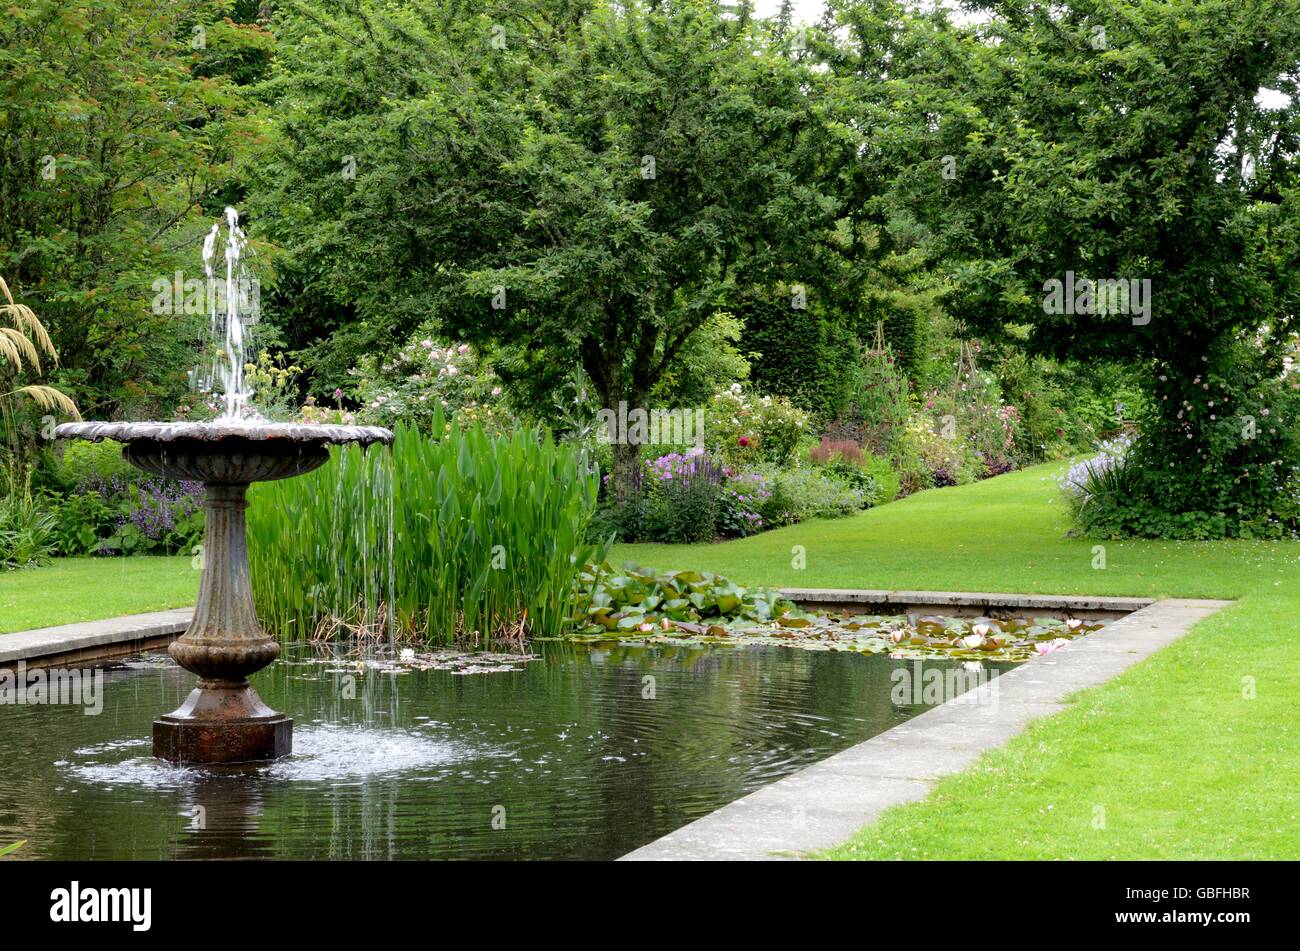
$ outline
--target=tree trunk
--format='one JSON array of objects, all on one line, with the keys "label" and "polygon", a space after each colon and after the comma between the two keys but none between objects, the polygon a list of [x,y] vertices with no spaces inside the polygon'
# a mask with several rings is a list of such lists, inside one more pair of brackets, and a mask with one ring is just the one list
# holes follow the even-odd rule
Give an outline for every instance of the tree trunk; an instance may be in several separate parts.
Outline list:
[{"label": "tree trunk", "polygon": [[632,500],[638,490],[638,469],[640,462],[640,445],[628,443],[625,433],[617,433],[611,446],[613,463],[611,477],[611,484],[615,498],[620,505],[624,504]]}]

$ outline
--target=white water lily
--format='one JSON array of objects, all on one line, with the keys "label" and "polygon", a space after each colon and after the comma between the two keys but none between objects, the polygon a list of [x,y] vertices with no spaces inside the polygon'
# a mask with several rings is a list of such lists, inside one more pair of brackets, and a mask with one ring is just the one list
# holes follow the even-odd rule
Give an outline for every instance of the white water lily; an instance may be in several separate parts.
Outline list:
[{"label": "white water lily", "polygon": [[980,623],[972,626],[971,630],[973,635],[977,635],[981,638],[987,637],[991,631],[991,625]]},{"label": "white water lily", "polygon": [[960,639],[959,643],[963,646],[972,649],[980,647],[984,642],[984,636],[977,634],[971,634]]},{"label": "white water lily", "polygon": [[399,659],[403,662],[410,662],[415,660],[415,653],[414,649],[404,648],[399,651]]},{"label": "white water lily", "polygon": [[1066,620],[1065,625],[1071,631],[1077,630],[1082,624],[1081,619],[1071,619]]}]

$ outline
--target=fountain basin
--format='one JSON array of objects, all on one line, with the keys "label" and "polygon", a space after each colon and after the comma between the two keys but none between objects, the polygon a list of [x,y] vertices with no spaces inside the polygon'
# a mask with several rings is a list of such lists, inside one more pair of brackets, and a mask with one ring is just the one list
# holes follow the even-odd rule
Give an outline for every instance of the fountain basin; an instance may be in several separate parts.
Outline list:
[{"label": "fountain basin", "polygon": [[171,644],[168,652],[176,662],[199,677],[197,685],[181,707],[153,722],[153,755],[177,763],[225,763],[275,759],[292,752],[292,721],[266,706],[246,678],[280,656],[280,644],[263,631],[255,611],[247,555],[245,516],[249,484],[307,474],[327,462],[329,444],[391,444],[392,432],[378,427],[218,421],[201,423],[67,423],[56,427],[55,438],[110,439],[123,443],[123,457],[135,467],[162,477],[199,481],[205,483],[205,540],[200,555],[203,573],[194,616],[185,634]]}]

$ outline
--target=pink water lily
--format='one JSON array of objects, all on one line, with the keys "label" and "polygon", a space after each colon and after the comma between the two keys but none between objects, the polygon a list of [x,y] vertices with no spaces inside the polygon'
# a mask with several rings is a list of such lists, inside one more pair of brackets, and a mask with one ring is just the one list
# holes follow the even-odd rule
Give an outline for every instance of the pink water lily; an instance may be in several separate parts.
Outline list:
[{"label": "pink water lily", "polygon": [[1041,655],[1045,655],[1053,652],[1065,646],[1069,643],[1065,638],[1057,638],[1051,641],[1040,642],[1035,645],[1037,652]]}]

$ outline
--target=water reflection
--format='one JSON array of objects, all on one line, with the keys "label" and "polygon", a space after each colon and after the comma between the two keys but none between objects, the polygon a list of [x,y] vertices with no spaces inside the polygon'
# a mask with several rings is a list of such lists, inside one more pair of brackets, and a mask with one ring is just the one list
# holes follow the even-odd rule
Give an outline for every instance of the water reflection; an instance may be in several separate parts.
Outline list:
[{"label": "water reflection", "polygon": [[337,658],[325,663],[300,650],[255,676],[255,686],[268,704],[295,718],[295,753],[277,763],[236,767],[174,767],[149,756],[150,723],[158,713],[174,708],[191,688],[194,677],[154,656],[109,671],[100,717],[67,707],[0,707],[0,842],[28,838],[23,858],[614,858],[764,784],[891,727],[925,708],[892,703],[890,673],[904,662],[885,657],[769,648],[634,647],[589,649],[544,644],[535,660],[517,662],[498,672],[463,675],[452,665],[422,669]]}]

